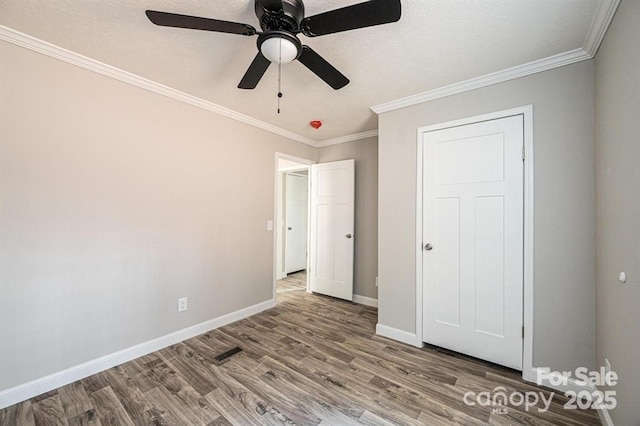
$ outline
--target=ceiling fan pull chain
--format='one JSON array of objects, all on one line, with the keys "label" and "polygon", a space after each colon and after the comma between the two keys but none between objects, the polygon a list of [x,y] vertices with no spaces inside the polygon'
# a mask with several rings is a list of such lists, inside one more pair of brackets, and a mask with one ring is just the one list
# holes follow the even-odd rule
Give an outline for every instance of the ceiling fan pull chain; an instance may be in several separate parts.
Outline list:
[{"label": "ceiling fan pull chain", "polygon": [[283,95],[281,91],[281,81],[282,51],[282,42],[280,39],[279,48],[279,52],[278,73],[278,91],[277,98],[278,96],[277,105],[277,113],[280,114],[280,99],[281,99]]}]

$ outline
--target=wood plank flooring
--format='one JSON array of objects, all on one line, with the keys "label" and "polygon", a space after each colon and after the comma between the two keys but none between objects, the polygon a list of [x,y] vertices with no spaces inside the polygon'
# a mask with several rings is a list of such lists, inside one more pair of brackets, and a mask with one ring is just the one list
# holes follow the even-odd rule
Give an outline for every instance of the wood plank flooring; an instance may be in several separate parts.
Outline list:
[{"label": "wood plank flooring", "polygon": [[307,276],[306,271],[301,271],[290,274],[286,277],[276,282],[276,292],[281,293],[285,292],[292,291],[306,290],[306,282]]},{"label": "wood plank flooring", "polygon": [[[377,309],[300,291],[279,293],[276,308],[185,341],[0,411],[0,425],[263,425],[279,424],[294,425],[596,425],[600,424],[593,411],[564,410],[565,397],[556,393],[547,413],[511,406],[484,407],[464,405],[463,398],[466,391],[490,391],[501,385],[509,392],[547,391],[522,381],[518,372],[433,347],[419,349],[375,336]],[[239,345],[243,350],[218,367],[214,362],[215,356]],[[504,414],[493,413],[494,408],[507,409]]]}]

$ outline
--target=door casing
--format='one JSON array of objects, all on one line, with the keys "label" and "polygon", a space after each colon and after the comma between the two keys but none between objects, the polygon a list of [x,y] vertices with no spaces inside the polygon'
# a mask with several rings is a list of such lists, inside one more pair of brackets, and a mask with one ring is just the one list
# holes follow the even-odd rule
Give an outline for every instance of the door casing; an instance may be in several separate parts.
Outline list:
[{"label": "door casing", "polygon": [[423,204],[423,135],[427,132],[519,115],[523,115],[524,121],[524,153],[524,244],[523,251],[524,255],[523,264],[524,269],[523,308],[524,338],[522,370],[524,379],[534,383],[536,379],[536,372],[533,366],[533,302],[533,285],[534,281],[533,270],[533,263],[534,187],[533,128],[533,105],[528,105],[507,110],[417,128],[416,207],[416,229],[415,248],[416,270],[416,311],[415,346],[423,348],[423,273],[422,266]]},{"label": "door casing", "polygon": [[[283,194],[282,193],[281,176],[278,165],[280,159],[292,161],[310,167],[311,164],[315,164],[315,161],[310,160],[279,152],[276,151],[274,161],[274,212],[272,222],[274,228],[273,231],[273,267],[272,288],[273,290],[272,297],[275,302],[277,286],[276,282],[278,278],[278,271],[279,267],[278,262],[278,216]],[[308,246],[309,236],[307,228],[307,248]],[[309,291],[309,282],[307,276],[307,291]],[[307,270],[309,265],[308,256],[307,255]],[[308,219],[306,223],[310,223]]]}]

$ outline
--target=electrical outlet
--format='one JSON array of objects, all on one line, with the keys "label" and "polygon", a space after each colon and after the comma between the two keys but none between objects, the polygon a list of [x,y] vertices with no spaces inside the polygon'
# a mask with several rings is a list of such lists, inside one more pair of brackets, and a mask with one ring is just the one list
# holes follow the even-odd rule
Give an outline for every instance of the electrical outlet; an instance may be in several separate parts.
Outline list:
[{"label": "electrical outlet", "polygon": [[187,310],[188,308],[188,297],[178,298],[178,312],[182,312]]}]

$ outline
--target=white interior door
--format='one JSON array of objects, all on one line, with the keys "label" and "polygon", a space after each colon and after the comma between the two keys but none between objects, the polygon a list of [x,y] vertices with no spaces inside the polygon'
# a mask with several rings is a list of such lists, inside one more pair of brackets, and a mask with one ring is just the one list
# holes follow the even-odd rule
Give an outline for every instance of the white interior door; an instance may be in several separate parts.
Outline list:
[{"label": "white interior door", "polygon": [[423,139],[423,341],[513,368],[522,370],[523,278],[523,115],[509,117],[424,133]]},{"label": "white interior door", "polygon": [[334,162],[311,165],[311,200],[310,265],[309,278],[311,291],[349,300],[353,298],[354,215],[354,159]]},{"label": "white interior door", "polygon": [[308,207],[308,177],[290,173],[285,174],[285,271],[287,274],[306,269],[307,265],[307,229]]}]

